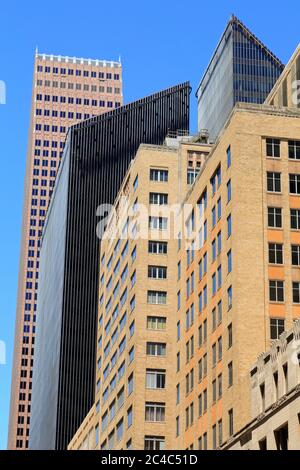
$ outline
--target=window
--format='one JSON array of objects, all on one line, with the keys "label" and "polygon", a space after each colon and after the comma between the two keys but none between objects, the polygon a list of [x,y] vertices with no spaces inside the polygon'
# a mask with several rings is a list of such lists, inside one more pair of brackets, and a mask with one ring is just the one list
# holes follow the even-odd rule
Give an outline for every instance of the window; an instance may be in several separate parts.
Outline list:
[{"label": "window", "polygon": [[288,450],[288,443],[289,437],[288,424],[286,424],[286,425],[275,431],[274,432],[275,439],[276,443],[277,450]]},{"label": "window", "polygon": [[164,217],[161,217],[149,216],[149,228],[152,230],[167,230],[168,223],[168,219]]},{"label": "window", "polygon": [[133,373],[129,376],[128,380],[128,384],[127,388],[128,394],[129,396],[133,391],[133,384],[134,380]]},{"label": "window", "polygon": [[168,245],[167,242],[149,241],[148,244],[148,253],[153,254],[167,254],[167,249]]},{"label": "window", "polygon": [[285,324],[285,323],[284,319],[280,319],[272,318],[270,320],[270,336],[271,340],[274,340],[279,339],[280,335],[284,332]]},{"label": "window", "polygon": [[266,154],[268,157],[279,158],[280,158],[280,140],[276,139],[267,139],[266,142]]},{"label": "window", "polygon": [[145,450],[164,450],[165,446],[165,439],[164,437],[154,436],[145,436],[144,445]]},{"label": "window", "polygon": [[165,356],[166,354],[166,344],[164,343],[159,343],[147,342],[146,349],[146,351],[147,355],[154,356]]},{"label": "window", "polygon": [[154,169],[150,169],[150,180],[152,181],[163,182],[167,182],[168,180],[168,170]]},{"label": "window", "polygon": [[165,420],[165,403],[158,403],[146,402],[145,407],[145,421],[150,422],[164,422]]},{"label": "window", "polygon": [[232,347],[233,343],[233,331],[232,324],[230,324],[227,329],[228,337],[228,349],[230,349]]},{"label": "window", "polygon": [[212,440],[213,444],[212,445],[213,450],[216,450],[217,446],[217,430],[216,425],[213,425],[212,430]]},{"label": "window", "polygon": [[289,184],[290,194],[293,194],[300,195],[300,174],[290,174],[289,177]]},{"label": "window", "polygon": [[227,261],[228,273],[231,273],[232,269],[232,251],[230,250],[227,254]]},{"label": "window", "polygon": [[133,187],[134,193],[137,189],[138,185],[138,175],[137,175],[133,183]]},{"label": "window", "polygon": [[168,194],[162,193],[158,193],[150,192],[149,199],[149,204],[154,205],[167,205],[168,203]]},{"label": "window", "polygon": [[215,205],[212,209],[212,228],[214,228],[216,224],[216,209]]},{"label": "window", "polygon": [[300,230],[300,209],[291,209],[290,213],[291,221],[291,229]]},{"label": "window", "polygon": [[288,143],[289,155],[289,159],[291,159],[300,160],[300,141],[289,141]]},{"label": "window", "polygon": [[292,285],[293,299],[293,303],[295,303],[299,304],[300,302],[300,282],[293,282]]},{"label": "window", "polygon": [[230,238],[232,234],[232,218],[231,214],[230,214],[227,219],[227,237]]},{"label": "window", "polygon": [[229,180],[227,184],[227,202],[228,204],[231,200],[232,195],[231,180]]},{"label": "window", "polygon": [[272,264],[283,264],[283,244],[269,243],[269,263]]},{"label": "window", "polygon": [[228,387],[231,387],[233,384],[233,364],[231,361],[228,365]]},{"label": "window", "polygon": [[295,266],[300,266],[300,245],[292,245],[291,249],[292,255],[292,265]]},{"label": "window", "polygon": [[221,447],[223,440],[222,422],[222,420],[219,420],[218,423],[218,443],[219,447]]},{"label": "window", "polygon": [[167,300],[167,293],[162,291],[148,291],[147,296],[147,300],[149,304],[164,305],[166,304]]},{"label": "window", "polygon": [[128,428],[132,425],[133,421],[133,412],[132,405],[127,411],[127,426]]},{"label": "window", "polygon": [[277,172],[267,172],[267,191],[272,192],[281,192],[281,174]]},{"label": "window", "polygon": [[166,374],[165,370],[155,370],[147,369],[146,372],[146,388],[153,389],[164,389],[165,387],[166,378]]},{"label": "window", "polygon": [[268,207],[268,227],[273,228],[282,228],[282,208]]},{"label": "window", "polygon": [[218,377],[218,382],[217,384],[218,388],[217,392],[218,390],[218,399],[221,399],[222,395],[222,375],[221,373]]},{"label": "window", "polygon": [[228,305],[228,309],[229,311],[232,307],[232,286],[230,286],[227,291]]},{"label": "window", "polygon": [[233,413],[233,409],[230,409],[228,412],[228,428],[229,436],[232,436],[234,432],[234,426]]},{"label": "window", "polygon": [[284,283],[283,281],[279,281],[271,280],[273,281],[269,281],[269,298],[271,302],[284,302]]},{"label": "window", "polygon": [[165,330],[166,328],[166,317],[160,317],[148,316],[147,319],[147,329],[160,330]]},{"label": "window", "polygon": [[159,266],[148,266],[148,277],[152,279],[166,279],[167,277],[167,267]]},{"label": "window", "polygon": [[231,166],[231,146],[229,146],[227,150],[227,168],[230,168]]},{"label": "window", "polygon": [[219,198],[217,204],[217,215],[218,221],[221,217],[222,213],[222,205],[221,198]]}]

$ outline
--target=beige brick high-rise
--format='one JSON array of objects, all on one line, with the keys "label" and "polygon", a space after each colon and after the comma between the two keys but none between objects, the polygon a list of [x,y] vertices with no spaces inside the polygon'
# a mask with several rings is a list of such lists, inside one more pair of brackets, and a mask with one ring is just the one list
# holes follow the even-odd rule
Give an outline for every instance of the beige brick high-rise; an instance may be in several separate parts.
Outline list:
[{"label": "beige brick high-rise", "polygon": [[[262,105],[237,103],[213,148],[196,139],[187,139],[177,146],[151,147],[141,146],[124,182],[120,195],[126,194],[131,204],[143,203],[150,209],[149,201],[159,201],[154,210],[162,209],[164,205],[180,204],[183,223],[169,233],[161,231],[162,241],[167,243],[167,255],[160,246],[158,254],[149,253],[148,240],[139,238],[122,243],[105,240],[105,260],[99,261],[103,275],[99,291],[98,369],[97,376],[96,403],[72,439],[69,448],[200,449],[234,448],[245,428],[257,413],[251,404],[251,383],[250,372],[259,355],[269,350],[282,333],[292,328],[295,320],[300,317],[300,111],[290,98],[293,80],[300,72],[299,55],[297,51],[272,92],[273,98]],[[299,412],[297,400],[269,425],[268,433],[285,416],[295,425]],[[281,102],[282,84],[286,76],[288,87],[287,107]],[[157,171],[157,178],[167,170],[168,178],[157,182],[151,180],[151,168]],[[163,227],[172,226],[170,218],[155,221]],[[124,301],[121,311],[115,310],[117,299]],[[283,338],[280,343],[284,357],[287,341]],[[196,168],[197,178],[191,176],[192,168]],[[154,272],[162,278],[153,280]],[[149,241],[159,241],[150,235]],[[293,436],[292,447],[297,442]]]},{"label": "beige brick high-rise", "polygon": [[31,381],[34,356],[35,314],[39,264],[39,241],[48,204],[52,193],[68,127],[79,121],[123,105],[122,90],[122,72],[121,63],[117,62],[58,56],[36,53],[34,67],[33,88],[27,158],[23,213],[21,249],[19,275],[12,385],[8,445],[9,449],[27,449],[30,421]]}]

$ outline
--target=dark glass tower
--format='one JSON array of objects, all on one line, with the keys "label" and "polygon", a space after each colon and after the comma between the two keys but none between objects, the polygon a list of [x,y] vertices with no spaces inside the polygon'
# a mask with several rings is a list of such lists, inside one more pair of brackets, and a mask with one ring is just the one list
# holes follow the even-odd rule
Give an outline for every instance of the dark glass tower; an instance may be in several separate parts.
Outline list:
[{"label": "dark glass tower", "polygon": [[285,67],[276,56],[265,47],[263,43],[252,34],[236,17],[232,16],[226,28],[200,83],[196,94],[198,101],[198,129],[208,129],[211,141],[216,140],[236,102],[244,102],[260,104],[264,102]]},{"label": "dark glass tower", "polygon": [[55,188],[49,208],[42,239],[38,299],[36,348],[33,376],[30,441],[28,446],[32,449],[65,449],[70,440],[93,404],[94,394],[99,264],[100,242],[96,235],[97,218],[96,209],[101,203],[113,203],[130,162],[141,143],[162,144],[169,131],[189,130],[189,102],[190,88],[189,83],[184,83],[73,126],[69,132]]}]

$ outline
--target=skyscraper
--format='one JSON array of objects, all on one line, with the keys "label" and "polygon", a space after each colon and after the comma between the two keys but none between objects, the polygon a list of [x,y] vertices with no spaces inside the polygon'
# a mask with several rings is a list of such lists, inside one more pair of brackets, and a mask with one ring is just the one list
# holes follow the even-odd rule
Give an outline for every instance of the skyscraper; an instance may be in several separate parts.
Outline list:
[{"label": "skyscraper", "polygon": [[70,129],[59,174],[45,224],[41,249],[41,263],[38,299],[37,350],[33,376],[32,417],[30,436],[30,449],[65,449],[71,438],[93,404],[95,389],[95,364],[98,304],[99,256],[100,242],[96,233],[97,222],[96,211],[100,204],[113,203],[130,162],[141,143],[161,144],[169,130],[189,130],[189,83],[184,83],[122,107],[116,110],[75,125]]},{"label": "skyscraper", "polygon": [[226,122],[236,102],[263,103],[283,70],[284,66],[278,58],[248,29],[233,15],[226,28],[198,87],[196,95],[198,100],[198,129],[205,129],[209,131],[210,140],[215,141]]},{"label": "skyscraper", "polygon": [[36,312],[39,266],[40,242],[46,211],[53,189],[67,131],[72,124],[120,106],[122,102],[122,71],[120,62],[95,60],[49,55],[36,53],[35,57],[29,138],[27,156],[23,212],[21,249],[19,273],[15,337],[8,445],[9,449],[27,449],[30,424],[31,388],[32,370],[34,359]]}]

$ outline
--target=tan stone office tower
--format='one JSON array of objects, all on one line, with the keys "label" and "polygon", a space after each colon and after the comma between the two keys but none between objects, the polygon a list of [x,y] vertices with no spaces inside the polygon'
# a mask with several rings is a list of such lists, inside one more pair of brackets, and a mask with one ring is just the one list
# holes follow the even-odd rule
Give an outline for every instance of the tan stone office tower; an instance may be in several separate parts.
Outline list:
[{"label": "tan stone office tower", "polygon": [[122,72],[121,63],[117,62],[58,56],[36,53],[34,67],[33,87],[27,160],[23,212],[22,233],[15,335],[15,345],[13,366],[8,447],[12,449],[27,449],[30,421],[31,383],[34,354],[35,322],[39,265],[39,242],[47,208],[53,189],[67,131],[69,127],[75,123],[123,105],[122,90]]},{"label": "tan stone office tower", "polygon": [[[154,237],[149,230],[149,239],[131,236],[129,242],[108,239],[105,243],[105,258],[99,258],[100,271],[96,395],[95,403],[69,445],[70,449],[191,449],[198,450],[230,448],[239,440],[242,430],[252,421],[250,373],[258,356],[278,344],[278,339],[282,333],[291,329],[300,316],[300,113],[297,103],[291,101],[290,94],[300,71],[297,51],[272,93],[272,101],[262,105],[241,103],[235,106],[215,144],[204,148],[201,142],[188,138],[175,149],[166,142],[165,146],[140,147],[119,195],[127,197],[133,208],[142,203],[150,210],[148,228],[158,230]],[[279,414],[272,425],[282,441],[279,446],[295,447],[294,435],[286,445],[286,418],[298,426],[299,404],[296,400],[285,413]],[[290,369],[285,340],[281,339],[280,362],[272,372],[281,380],[286,376],[284,396],[293,393],[296,377],[289,378]],[[163,211],[176,202],[187,208],[180,232],[168,231],[171,220]],[[260,403],[261,407],[267,395],[260,373]],[[139,233],[139,228],[130,220],[121,227],[131,226],[131,234]],[[287,100],[281,101],[285,76],[287,81]],[[279,407],[281,396],[273,398]],[[114,203],[118,214],[119,199]],[[273,383],[272,387],[276,392],[276,378]],[[274,446],[273,435],[269,445]]]}]

